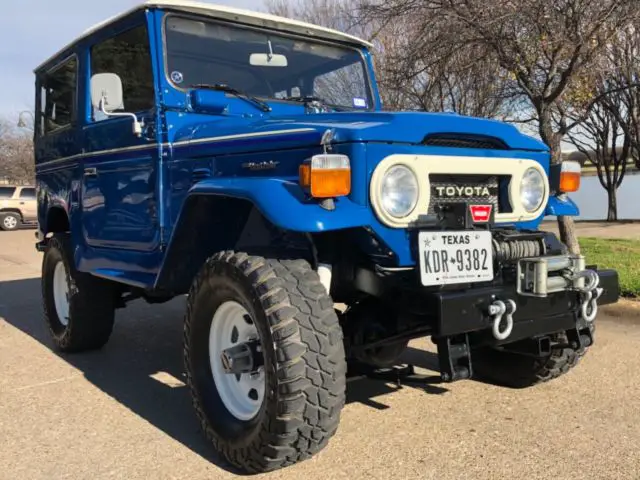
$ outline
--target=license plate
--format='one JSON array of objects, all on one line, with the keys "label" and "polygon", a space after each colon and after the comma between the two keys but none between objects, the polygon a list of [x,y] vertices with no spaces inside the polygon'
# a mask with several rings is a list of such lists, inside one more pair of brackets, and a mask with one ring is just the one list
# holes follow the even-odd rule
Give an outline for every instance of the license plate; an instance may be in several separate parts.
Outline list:
[{"label": "license plate", "polygon": [[492,235],[490,231],[451,231],[447,232],[419,232],[419,248],[421,276],[421,283],[426,286],[493,281]]}]

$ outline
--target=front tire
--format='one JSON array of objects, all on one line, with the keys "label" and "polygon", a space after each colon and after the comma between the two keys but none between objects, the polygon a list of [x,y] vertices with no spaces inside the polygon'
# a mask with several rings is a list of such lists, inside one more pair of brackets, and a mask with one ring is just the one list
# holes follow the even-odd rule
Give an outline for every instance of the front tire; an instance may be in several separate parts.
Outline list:
[{"label": "front tire", "polygon": [[[495,384],[515,388],[526,388],[555,379],[567,373],[578,364],[580,360],[586,353],[588,349],[576,350],[566,347],[553,349],[551,355],[543,357],[533,357],[497,349],[487,347],[474,351],[472,355],[472,364],[475,376]],[[552,336],[552,342],[566,346],[568,342],[565,332]]]},{"label": "front tire", "polygon": [[73,259],[69,234],[55,234],[49,241],[42,265],[42,291],[44,318],[57,349],[64,352],[76,352],[99,349],[107,342],[112,332],[115,313],[115,298],[113,285],[107,281],[76,270]]},{"label": "front tire", "polygon": [[[274,470],[308,458],[325,447],[338,428],[340,413],[345,402],[346,365],[341,328],[331,300],[318,276],[305,260],[279,260],[250,256],[246,253],[222,252],[210,258],[200,271],[190,291],[184,327],[184,360],[195,409],[206,436],[230,463],[245,471],[253,473]],[[243,343],[252,341],[259,360],[251,373],[226,373],[220,366],[220,344],[227,349]],[[234,394],[234,381],[238,386]]]},{"label": "front tire", "polygon": [[20,226],[22,222],[21,218],[17,213],[4,213],[0,214],[0,229],[7,231],[12,231],[17,230]]}]

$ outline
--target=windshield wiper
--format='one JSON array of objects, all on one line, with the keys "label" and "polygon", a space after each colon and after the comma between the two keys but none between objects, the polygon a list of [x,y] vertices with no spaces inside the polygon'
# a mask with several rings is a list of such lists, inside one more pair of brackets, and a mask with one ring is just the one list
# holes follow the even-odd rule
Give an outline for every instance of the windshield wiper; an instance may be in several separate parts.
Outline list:
[{"label": "windshield wiper", "polygon": [[289,96],[291,97],[286,97],[281,100],[292,101],[302,103],[309,105],[315,102],[316,103],[320,104],[320,106],[339,111],[344,110],[336,105],[329,104],[325,99],[319,97],[311,96]]},{"label": "windshield wiper", "polygon": [[207,89],[211,90],[224,92],[235,96],[248,102],[252,104],[261,110],[265,112],[269,112],[273,109],[267,103],[251,95],[236,89],[225,84],[195,84],[190,86],[191,88],[200,89]]}]

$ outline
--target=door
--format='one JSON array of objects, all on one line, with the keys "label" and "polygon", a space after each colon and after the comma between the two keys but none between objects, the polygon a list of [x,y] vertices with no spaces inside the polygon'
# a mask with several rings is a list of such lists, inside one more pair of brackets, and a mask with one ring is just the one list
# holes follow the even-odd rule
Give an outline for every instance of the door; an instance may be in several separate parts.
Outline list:
[{"label": "door", "polygon": [[143,123],[143,136],[136,136],[133,132],[133,118],[124,116],[108,116],[88,105],[91,110],[83,131],[85,150],[83,169],[84,173],[82,195],[83,229],[86,242],[92,247],[129,249],[143,251],[152,251],[158,247],[160,230],[156,190],[158,170],[158,147],[156,136],[154,106],[154,83],[148,29],[144,24],[131,27],[95,43],[90,50],[90,74],[86,84],[89,90],[90,76],[101,73],[112,73],[118,75],[123,84],[123,103],[116,113],[134,113]]}]

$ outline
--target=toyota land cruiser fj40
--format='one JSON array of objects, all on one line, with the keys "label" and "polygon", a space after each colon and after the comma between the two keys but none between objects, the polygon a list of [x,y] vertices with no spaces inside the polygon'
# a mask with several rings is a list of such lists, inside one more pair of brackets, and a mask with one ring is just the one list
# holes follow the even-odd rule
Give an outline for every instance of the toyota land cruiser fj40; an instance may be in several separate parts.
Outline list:
[{"label": "toyota land cruiser fj40", "polygon": [[617,272],[586,265],[583,256],[571,254],[555,235],[537,229],[544,216],[576,216],[579,210],[567,195],[579,187],[580,167],[574,163],[551,165],[548,147],[505,123],[450,114],[383,112],[367,42],[340,32],[279,17],[205,4],[167,0],[150,1],[90,30],[36,69],[36,156],[38,200],[38,249],[44,252],[42,280],[46,322],[57,348],[67,353],[102,348],[112,333],[115,310],[138,298],[157,304],[187,294],[188,306],[184,322],[184,356],[186,375],[197,415],[209,440],[230,462],[248,471],[264,471],[292,464],[319,452],[336,432],[345,399],[347,364],[385,368],[395,363],[411,339],[430,335],[437,347],[442,381],[479,377],[522,388],[557,377],[573,367],[592,344],[597,306],[618,301]]}]

